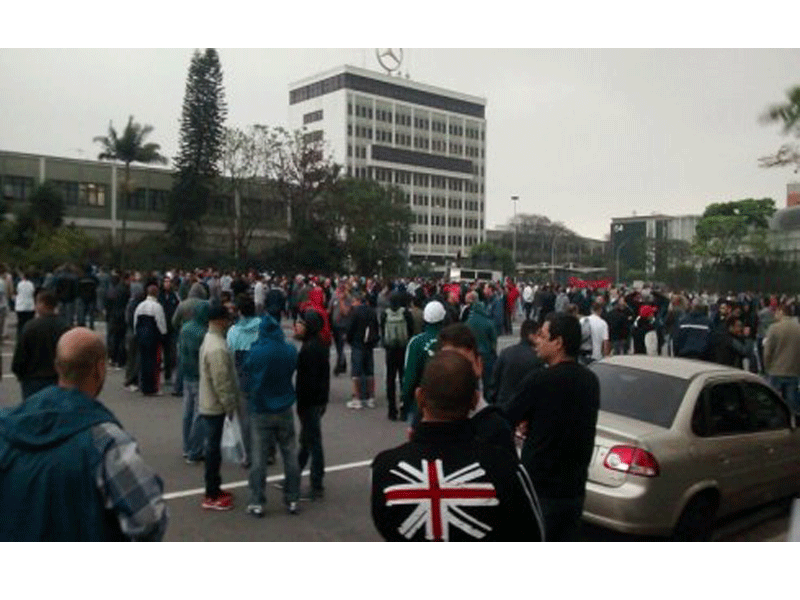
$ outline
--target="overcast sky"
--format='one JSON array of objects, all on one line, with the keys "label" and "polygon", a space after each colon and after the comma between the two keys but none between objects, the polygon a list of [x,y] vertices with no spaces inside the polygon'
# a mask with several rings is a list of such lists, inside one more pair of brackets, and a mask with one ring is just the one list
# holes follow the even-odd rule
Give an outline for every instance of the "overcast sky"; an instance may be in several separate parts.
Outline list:
[{"label": "overcast sky", "polygon": [[[700,214],[709,202],[768,197],[785,207],[787,183],[800,179],[791,169],[762,169],[757,159],[777,149],[784,140],[777,125],[764,126],[757,119],[770,104],[783,101],[787,89],[800,83],[800,50],[787,50],[489,50],[405,49],[404,69],[413,80],[483,97],[487,99],[487,227],[505,223],[513,213],[512,195],[519,195],[518,212],[543,214],[588,237],[603,238],[610,230],[610,218],[638,214]],[[163,153],[172,159],[177,151],[180,110],[192,50],[48,50],[0,49],[0,149],[63,156],[95,158],[99,150],[92,137],[105,134],[110,120],[121,129],[130,115],[155,128],[150,140],[161,144]],[[287,125],[289,83],[344,63],[379,70],[373,48],[348,50],[303,49],[273,50],[219,48],[228,105],[228,126],[246,126],[252,124]]]}]

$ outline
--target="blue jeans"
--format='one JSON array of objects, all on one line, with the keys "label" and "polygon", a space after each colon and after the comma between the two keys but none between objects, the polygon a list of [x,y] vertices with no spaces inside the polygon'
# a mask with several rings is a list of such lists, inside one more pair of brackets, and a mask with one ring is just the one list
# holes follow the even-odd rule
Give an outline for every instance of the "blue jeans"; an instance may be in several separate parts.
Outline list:
[{"label": "blue jeans", "polygon": [[324,456],[322,443],[321,418],[326,409],[324,405],[307,407],[303,412],[298,412],[301,426],[300,437],[300,450],[298,456],[298,468],[302,472],[309,459],[311,460],[310,477],[312,490],[319,490],[323,489],[324,465]]},{"label": "blue jeans", "polygon": [[615,340],[612,342],[613,350],[613,355],[627,355],[629,348],[629,342],[628,338],[623,340]]},{"label": "blue jeans", "polygon": [[75,301],[68,302],[61,302],[60,301],[58,311],[59,314],[64,320],[70,328],[74,325],[75,317]]},{"label": "blue jeans", "polygon": [[293,406],[280,413],[250,413],[252,457],[249,476],[250,504],[262,505],[266,504],[266,482],[269,448],[277,442],[281,452],[284,469],[284,502],[288,504],[299,500],[300,472],[298,465],[293,413]]},{"label": "blue jeans", "polygon": [[190,460],[198,460],[203,454],[203,421],[198,418],[199,381],[186,380],[184,383],[183,398],[183,415],[182,428],[183,452]]},{"label": "blue jeans", "polygon": [[770,375],[769,378],[770,383],[781,395],[789,407],[796,415],[800,415],[800,397],[798,394],[798,384],[800,377],[792,376],[774,376]]},{"label": "blue jeans", "polygon": [[89,323],[89,328],[94,330],[95,314],[95,301],[93,298],[90,302],[86,302],[80,298],[76,300],[77,306],[77,325],[84,328],[88,317]]}]

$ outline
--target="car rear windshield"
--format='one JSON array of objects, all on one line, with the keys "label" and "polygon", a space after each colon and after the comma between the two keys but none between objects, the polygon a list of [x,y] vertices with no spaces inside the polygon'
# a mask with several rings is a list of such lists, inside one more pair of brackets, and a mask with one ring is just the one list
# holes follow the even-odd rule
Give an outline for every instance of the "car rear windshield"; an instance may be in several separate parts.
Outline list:
[{"label": "car rear windshield", "polygon": [[689,384],[689,380],[661,374],[654,372],[601,363],[593,363],[590,368],[598,375],[600,383],[600,409],[605,411],[667,428],[671,426]]}]

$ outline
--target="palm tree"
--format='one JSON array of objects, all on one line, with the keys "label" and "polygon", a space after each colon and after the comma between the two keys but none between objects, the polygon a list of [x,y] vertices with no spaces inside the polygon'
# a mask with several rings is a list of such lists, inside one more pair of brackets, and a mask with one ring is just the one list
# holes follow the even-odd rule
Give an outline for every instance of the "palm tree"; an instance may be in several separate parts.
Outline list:
[{"label": "palm tree", "polygon": [[102,145],[103,150],[97,157],[101,160],[116,160],[124,163],[125,167],[124,183],[126,198],[122,212],[121,261],[120,268],[125,269],[125,256],[126,218],[131,192],[130,169],[131,163],[154,164],[152,163],[167,164],[167,159],[159,153],[160,145],[155,143],[144,143],[145,138],[153,131],[153,127],[149,125],[142,125],[134,121],[131,115],[121,137],[117,133],[111,122],[109,126],[108,136],[96,136],[93,141]]}]

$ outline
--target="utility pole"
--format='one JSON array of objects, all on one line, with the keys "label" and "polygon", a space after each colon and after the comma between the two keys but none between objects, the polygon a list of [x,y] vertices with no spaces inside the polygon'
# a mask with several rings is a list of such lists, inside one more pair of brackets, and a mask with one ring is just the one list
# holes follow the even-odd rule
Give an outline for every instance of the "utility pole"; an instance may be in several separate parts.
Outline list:
[{"label": "utility pole", "polygon": [[513,248],[512,257],[514,265],[514,276],[516,276],[517,264],[517,257],[516,253],[517,245],[517,203],[520,197],[514,194],[511,198],[514,205],[514,219],[513,242]]}]

